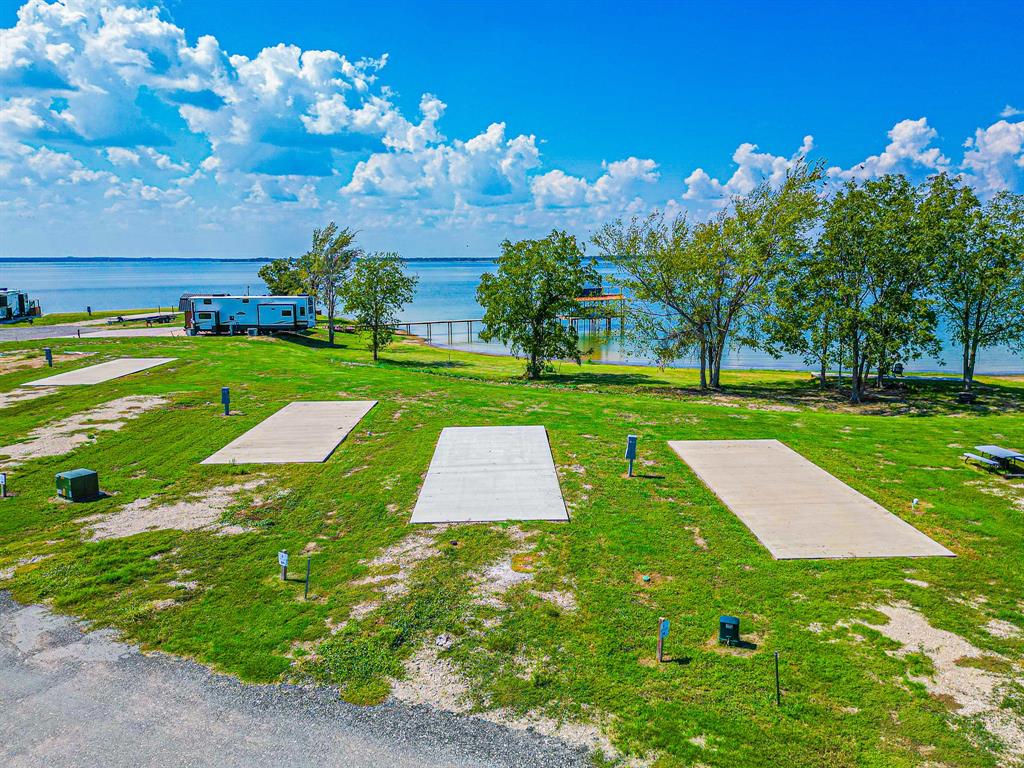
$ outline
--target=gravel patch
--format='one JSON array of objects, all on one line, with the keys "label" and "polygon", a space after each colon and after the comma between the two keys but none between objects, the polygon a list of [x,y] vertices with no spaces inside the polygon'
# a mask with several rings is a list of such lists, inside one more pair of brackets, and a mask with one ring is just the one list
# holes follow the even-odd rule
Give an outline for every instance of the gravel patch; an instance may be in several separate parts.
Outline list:
[{"label": "gravel patch", "polygon": [[420,527],[400,541],[385,549],[372,560],[367,563],[371,568],[383,571],[354,581],[356,585],[376,584],[385,598],[392,599],[407,594],[410,588],[409,581],[416,566],[421,562],[436,555],[435,537],[445,526]]},{"label": "gravel patch", "polygon": [[986,624],[984,628],[990,635],[1003,639],[1014,639],[1020,637],[1024,632],[1020,627],[1008,621],[997,619],[992,619]]},{"label": "gravel patch", "polygon": [[[963,664],[964,660],[981,659],[994,656],[977,648],[959,635],[932,627],[922,614],[907,604],[899,603],[873,607],[890,619],[886,625],[869,625],[902,646],[895,654],[900,656],[919,651],[929,657],[934,667],[934,675],[929,677],[910,677],[935,695],[956,703],[958,715],[978,718],[986,730],[1002,742],[1008,754],[1015,759],[1024,758],[1024,717],[1010,710],[1001,708],[1002,690],[1011,681],[1024,685],[1024,679],[1014,673],[1002,674]],[[1001,660],[1006,661],[1005,657],[995,656]]]},{"label": "gravel patch", "polygon": [[18,403],[28,401],[56,393],[58,389],[51,387],[34,387],[32,388],[20,388],[8,392],[0,393],[0,409],[6,408]]},{"label": "gravel patch", "polygon": [[168,529],[186,531],[211,528],[230,528],[232,532],[244,532],[239,526],[220,526],[219,522],[225,513],[236,501],[239,494],[256,488],[265,483],[267,478],[258,477],[238,484],[219,486],[177,502],[158,506],[153,497],[138,499],[122,507],[114,514],[93,516],[83,520],[92,531],[91,541],[127,537],[148,531]]},{"label": "gravel patch", "polygon": [[90,434],[103,431],[118,431],[130,420],[138,417],[148,411],[167,403],[167,399],[151,396],[126,396],[64,419],[58,420],[32,430],[26,440],[0,448],[0,454],[10,457],[5,464],[12,466],[28,459],[66,454],[78,447],[95,439]]},{"label": "gravel patch", "polygon": [[145,655],[107,631],[85,633],[77,623],[39,606],[21,606],[0,592],[0,701],[8,703],[0,722],[0,764],[15,766],[69,765],[134,768],[142,762],[149,768],[244,768],[287,765],[299,768],[448,768],[565,768],[590,765],[585,750],[535,732],[525,732],[443,711],[428,705],[411,706],[393,699],[380,706],[366,707],[344,704],[335,688],[317,686],[248,685],[192,662],[160,654]]}]

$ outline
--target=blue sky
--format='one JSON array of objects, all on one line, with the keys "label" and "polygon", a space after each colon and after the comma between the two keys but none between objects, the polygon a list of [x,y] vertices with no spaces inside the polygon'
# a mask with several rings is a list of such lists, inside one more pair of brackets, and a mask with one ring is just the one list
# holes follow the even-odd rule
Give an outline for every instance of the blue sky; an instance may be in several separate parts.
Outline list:
[{"label": "blue sky", "polygon": [[922,4],[415,3],[263,2],[168,0],[163,4],[68,1],[0,4],[0,255],[278,256],[302,252],[312,227],[332,218],[360,229],[365,248],[398,250],[407,256],[492,255],[501,239],[527,237],[561,226],[584,235],[610,217],[638,214],[657,207],[704,217],[763,178],[780,178],[797,156],[827,160],[833,180],[899,171],[919,179],[939,169],[961,172],[983,193],[1024,187],[1024,82],[1021,58],[1022,3]]}]

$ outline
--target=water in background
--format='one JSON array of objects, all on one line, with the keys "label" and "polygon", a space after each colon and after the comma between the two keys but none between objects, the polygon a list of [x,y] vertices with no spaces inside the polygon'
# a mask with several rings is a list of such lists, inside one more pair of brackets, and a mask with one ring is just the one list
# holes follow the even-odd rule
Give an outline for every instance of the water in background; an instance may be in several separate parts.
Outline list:
[{"label": "water in background", "polygon": [[[44,313],[84,311],[87,305],[95,310],[177,306],[179,296],[186,292],[235,293],[262,293],[267,289],[256,273],[264,262],[229,260],[217,261],[184,259],[64,260],[0,259],[0,287],[24,289],[41,302]],[[494,267],[490,260],[450,260],[414,260],[407,263],[407,271],[420,277],[415,297],[400,317],[404,321],[480,319],[484,313],[474,299],[480,275]],[[585,358],[598,362],[650,362],[628,350],[616,324],[610,335],[601,330],[589,335],[581,325],[581,345]],[[723,368],[766,368],[806,370],[810,367],[799,357],[786,356],[778,360],[756,350],[731,351],[723,361]],[[1003,348],[979,351],[978,373],[1024,373],[1024,359]],[[464,324],[453,326],[452,348],[499,354],[505,351],[500,345],[481,342],[477,337],[479,323],[469,338]],[[959,351],[947,343],[942,358],[944,366],[929,358],[908,363],[907,370],[959,372]],[[447,329],[435,326],[432,343],[448,347]],[[697,360],[679,360],[677,367],[693,367]],[[611,266],[603,265],[599,271],[610,276]]]}]

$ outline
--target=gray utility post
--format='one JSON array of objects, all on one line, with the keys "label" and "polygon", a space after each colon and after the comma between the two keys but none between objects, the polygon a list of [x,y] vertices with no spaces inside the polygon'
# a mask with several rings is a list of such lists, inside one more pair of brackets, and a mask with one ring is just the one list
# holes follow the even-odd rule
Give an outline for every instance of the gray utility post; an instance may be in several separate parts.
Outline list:
[{"label": "gray utility post", "polygon": [[629,435],[627,438],[627,445],[625,457],[629,462],[628,476],[633,477],[633,465],[637,452],[637,435]]},{"label": "gray utility post", "polygon": [[49,367],[53,368],[53,360],[52,351],[50,347],[45,347],[43,350],[46,361]]},{"label": "gray utility post", "polygon": [[311,564],[311,558],[307,556],[307,561],[306,576],[304,592],[304,599],[308,599],[309,584],[310,580]]},{"label": "gray utility post", "polygon": [[670,621],[664,617],[659,617],[659,628],[657,644],[657,662],[662,664],[663,658],[663,649],[664,641],[667,637],[669,633]]},{"label": "gray utility post", "polygon": [[221,394],[221,400],[224,407],[224,415],[229,417],[230,413],[230,391],[229,387],[222,387]]},{"label": "gray utility post", "polygon": [[287,550],[278,551],[278,561],[280,568],[280,577],[282,581],[287,581],[287,572],[289,557]]},{"label": "gray utility post", "polygon": [[0,472],[0,498],[6,498],[7,494],[7,476],[5,472]]}]

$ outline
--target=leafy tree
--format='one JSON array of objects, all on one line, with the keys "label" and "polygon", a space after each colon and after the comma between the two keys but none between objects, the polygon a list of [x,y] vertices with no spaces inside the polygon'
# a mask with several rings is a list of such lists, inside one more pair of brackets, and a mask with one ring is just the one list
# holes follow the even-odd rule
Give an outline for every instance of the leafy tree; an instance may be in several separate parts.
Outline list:
[{"label": "leafy tree", "polygon": [[573,314],[577,307],[575,298],[580,296],[585,285],[599,278],[592,261],[585,263],[583,250],[574,237],[557,230],[541,240],[504,241],[495,274],[484,274],[477,290],[477,301],[485,310],[484,329],[480,336],[485,342],[496,339],[507,345],[516,356],[525,356],[527,360],[526,376],[531,379],[540,378],[546,363],[551,359],[567,358],[581,363],[576,329],[562,323],[560,316]]},{"label": "leafy tree", "polygon": [[679,338],[689,340],[699,349],[702,372],[706,365],[709,386],[719,388],[723,354],[732,345],[764,346],[762,323],[775,288],[790,272],[792,259],[809,249],[812,231],[821,205],[814,187],[821,177],[821,167],[799,162],[789,171],[779,187],[764,182],[746,196],[734,198],[729,209],[690,230],[684,222],[667,225],[655,218],[624,225],[619,221],[606,226],[593,238],[603,255],[619,267],[638,301],[655,304],[675,327]]},{"label": "leafy tree", "polygon": [[261,267],[258,271],[259,277],[267,286],[270,293],[274,295],[295,295],[302,294],[306,290],[302,280],[299,259],[289,258],[278,258]]},{"label": "leafy tree", "polygon": [[973,191],[959,180],[943,174],[931,178],[921,207],[922,241],[934,265],[933,292],[938,302],[939,311],[961,348],[963,387],[966,392],[971,389],[979,349],[998,344],[1024,344],[1024,196],[1005,192],[997,195],[983,207]]},{"label": "leafy tree", "polygon": [[665,364],[691,353],[699,354],[701,387],[706,388],[709,326],[709,305],[705,282],[700,267],[699,247],[695,242],[695,234],[684,215],[668,221],[662,212],[656,211],[643,218],[634,217],[628,224],[619,219],[604,225],[591,239],[602,255],[618,267],[617,279],[630,296],[631,339],[638,347],[652,352],[659,363]]},{"label": "leafy tree", "polygon": [[334,321],[337,314],[339,297],[352,264],[362,253],[354,244],[357,233],[349,228],[339,229],[333,221],[323,228],[314,230],[311,248],[300,261],[300,275],[303,283],[311,294],[320,302],[327,317],[329,342],[333,346],[335,336]]},{"label": "leafy tree", "polygon": [[871,369],[876,369],[879,384],[896,361],[920,357],[926,351],[937,352],[937,342],[934,335],[936,319],[930,300],[925,296],[931,272],[927,253],[920,245],[920,226],[917,190],[901,175],[887,175],[860,185],[849,182],[833,196],[825,216],[820,243],[821,264],[816,276],[833,296],[830,314],[851,368],[850,401],[861,402]]},{"label": "leafy tree", "polygon": [[377,362],[379,350],[387,346],[393,339],[393,325],[398,322],[397,314],[405,304],[412,300],[418,278],[405,274],[401,260],[397,253],[377,253],[356,262],[350,278],[345,282],[342,292],[345,312],[351,314],[357,322],[369,330],[373,360]]}]

